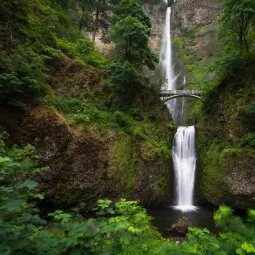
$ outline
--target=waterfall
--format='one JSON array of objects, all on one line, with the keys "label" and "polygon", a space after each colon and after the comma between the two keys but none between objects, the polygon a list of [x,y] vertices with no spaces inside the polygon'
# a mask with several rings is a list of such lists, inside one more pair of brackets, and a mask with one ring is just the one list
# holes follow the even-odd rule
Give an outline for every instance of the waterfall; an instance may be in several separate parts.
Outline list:
[{"label": "waterfall", "polygon": [[177,204],[176,208],[185,211],[196,209],[193,205],[193,198],[195,179],[196,160],[195,145],[195,126],[184,127],[180,126],[177,130],[174,140],[173,151],[173,159],[175,174],[176,182]]},{"label": "waterfall", "polygon": [[[164,31],[163,38],[161,46],[160,55],[160,63],[161,69],[163,76],[165,79],[162,89],[167,89],[172,90],[176,89],[176,80],[178,76],[179,75],[175,75],[174,70],[174,66],[172,62],[172,54],[171,33],[171,16],[172,8],[168,7],[166,11],[166,15]],[[178,119],[177,118],[176,100],[172,100],[167,103],[168,108],[174,120]]]},{"label": "waterfall", "polygon": [[[195,127],[191,126],[187,127],[179,126],[177,132],[175,136],[173,148],[173,158],[175,174],[176,184],[177,205],[175,208],[183,211],[187,211],[194,210],[196,206],[193,206],[193,198],[195,179],[196,160],[195,145]],[[160,55],[160,64],[163,75],[165,79],[165,82],[161,89],[175,90],[177,86],[176,81],[179,75],[175,75],[174,66],[172,62],[173,58],[172,57],[171,32],[171,14],[172,10],[169,6],[166,11],[166,16],[164,32],[161,48]],[[178,105],[176,99],[167,102],[168,108],[174,120],[177,121],[179,113]],[[185,117],[184,110],[185,99],[182,99],[182,105],[180,113],[182,114],[182,119],[184,115]],[[183,83],[185,86],[186,80],[185,75]],[[168,2],[165,0],[166,4]]]},{"label": "waterfall", "polygon": [[165,83],[164,85],[166,89],[175,89],[175,80],[173,67],[172,62],[172,56],[171,37],[171,7],[168,7],[166,12],[166,16],[164,34],[161,50],[160,56],[161,66],[163,70],[162,70],[166,79]]}]

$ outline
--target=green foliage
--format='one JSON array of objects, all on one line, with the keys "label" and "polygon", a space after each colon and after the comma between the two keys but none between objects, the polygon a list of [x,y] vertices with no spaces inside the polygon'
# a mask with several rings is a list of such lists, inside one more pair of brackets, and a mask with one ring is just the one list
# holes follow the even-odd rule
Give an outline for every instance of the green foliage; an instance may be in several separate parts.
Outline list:
[{"label": "green foliage", "polygon": [[162,137],[162,125],[156,122],[152,122],[148,116],[134,108],[131,108],[129,112],[117,111],[106,111],[102,106],[98,105],[93,105],[84,101],[80,99],[74,98],[59,98],[55,97],[47,102],[52,105],[59,111],[63,113],[70,119],[73,124],[83,124],[85,128],[91,126],[96,126],[100,133],[104,134],[106,130],[110,129],[114,129],[117,131],[123,131],[127,134],[132,136],[139,141],[150,141],[150,143],[154,144],[159,148],[158,144],[164,144],[164,146],[168,144],[167,141],[163,142]]},{"label": "green foliage", "polygon": [[151,27],[151,23],[150,18],[144,9],[143,10],[142,4],[140,0],[121,0],[116,6],[114,10],[114,13],[112,21],[113,23],[114,24],[124,19],[129,16],[134,18],[138,20],[141,23],[149,28]]},{"label": "green foliage", "polygon": [[73,0],[71,5],[69,2],[65,4],[74,17],[78,24],[80,30],[84,29],[87,31],[92,33],[92,39],[94,43],[95,37],[99,30],[102,32],[102,38],[104,38],[107,34],[110,22],[111,16],[110,15],[116,1],[114,0],[99,0],[95,1],[91,0]]},{"label": "green foliage", "polygon": [[43,195],[37,192],[37,183],[29,178],[36,173],[42,170],[36,167],[36,160],[38,159],[32,146],[27,146],[22,149],[15,147],[11,149],[7,149],[1,139],[0,172],[0,243],[0,254],[31,254],[34,249],[36,254],[42,254],[43,250],[36,252],[36,246],[40,247],[40,241],[43,242],[49,241],[50,234],[45,236],[46,232],[40,232],[40,226],[44,226],[46,222],[39,217],[38,212],[39,212],[32,201],[43,199]]},{"label": "green foliage", "polygon": [[144,10],[140,1],[138,0],[123,0],[119,2],[114,10],[112,25],[110,30],[111,38],[115,43],[114,58],[115,63],[109,66],[108,73],[108,83],[116,93],[122,105],[130,106],[134,100],[137,91],[141,85],[141,80],[138,75],[141,71],[141,68],[145,65],[152,69],[155,67],[156,60],[157,60],[154,54],[149,47],[150,25],[150,20]]},{"label": "green foliage", "polygon": [[247,145],[255,149],[255,134],[253,131],[252,133],[248,133],[243,137],[241,139],[241,145]]},{"label": "green foliage", "polygon": [[142,65],[146,65],[152,69],[155,67],[156,57],[151,51],[149,47],[150,26],[150,20],[143,8],[141,2],[138,0],[121,0],[114,10],[113,19],[111,29],[111,39],[115,42],[116,48],[116,58],[121,59],[122,63],[123,62],[127,61],[131,63],[137,68],[141,67]]},{"label": "green foliage", "polygon": [[57,44],[58,47],[65,53],[73,55],[73,57],[77,57],[86,63],[95,67],[99,69],[105,69],[108,63],[108,60],[101,55],[98,51],[95,46],[92,42],[88,37],[84,35],[85,36],[79,36],[76,40],[75,42],[65,41],[67,40],[58,39],[56,40]]},{"label": "green foliage", "polygon": [[224,37],[226,41],[229,46],[234,43],[239,44],[241,51],[245,48],[248,52],[250,43],[249,40],[249,34],[254,27],[255,23],[254,24],[255,18],[255,2],[252,0],[234,1],[236,0],[223,0],[224,10],[220,20],[220,35]]},{"label": "green foliage", "polygon": [[243,249],[242,247],[246,246],[247,245],[243,245],[246,243],[250,245],[254,245],[254,224],[248,225],[250,224],[246,224],[238,217],[233,215],[233,210],[226,206],[221,206],[217,212],[215,214],[214,218],[216,223],[223,231],[220,235],[219,241],[221,242],[221,246],[226,250],[227,254],[232,254],[239,251]]},{"label": "green foliage", "polygon": [[79,36],[81,37],[77,38],[76,42],[70,42],[65,40],[59,39],[56,40],[57,44],[58,47],[64,52],[78,58],[86,63],[95,67],[96,68],[100,69],[104,69],[106,68],[108,64],[108,60],[101,55],[95,47],[95,46],[90,39],[86,36]]},{"label": "green foliage", "polygon": [[128,135],[124,134],[120,134],[114,146],[113,156],[114,166],[111,170],[111,177],[120,182],[124,184],[125,190],[125,195],[127,195],[131,193],[133,188],[134,188],[134,182],[136,165],[135,144],[132,138]]},{"label": "green foliage", "polygon": [[240,107],[240,109],[239,110],[241,115],[243,115],[248,118],[253,118],[254,120],[255,114],[255,103],[253,103]]},{"label": "green foliage", "polygon": [[49,74],[49,69],[45,67],[46,60],[52,64],[51,60],[58,60],[61,55],[61,51],[79,59],[99,69],[104,69],[108,62],[105,58],[101,56],[91,41],[86,35],[82,35],[74,21],[70,15],[54,1],[30,0],[7,0],[0,3],[0,27],[3,38],[1,42],[0,63],[0,98],[2,102],[18,105],[32,101],[38,97],[44,96],[46,89],[46,85]]},{"label": "green foliage", "polygon": [[139,68],[142,65],[146,65],[153,70],[156,58],[149,48],[148,44],[149,42],[149,38],[150,30],[147,25],[143,24],[136,18],[129,15],[126,17],[115,23],[111,30],[112,38],[116,45],[116,50],[118,53],[118,57],[121,57],[124,61],[128,61]]},{"label": "green foliage", "polygon": [[75,45],[75,49],[76,55],[80,57],[87,63],[95,67],[100,69],[104,69],[108,63],[108,62],[97,50],[94,45],[88,37],[84,36],[77,40],[77,41]]},{"label": "green foliage", "polygon": [[138,89],[139,85],[139,75],[136,69],[133,65],[128,62],[123,62],[121,63],[120,62],[116,63],[110,64],[107,70],[107,83],[118,96],[119,101],[127,105],[130,105],[133,99],[136,94],[136,89]]},{"label": "green foliage", "polygon": [[18,38],[22,35],[22,31],[19,29],[19,26],[27,26],[28,22],[28,17],[29,7],[30,1],[26,0],[19,0],[21,1],[13,0],[9,0],[7,1],[1,1],[0,4],[0,15],[1,19],[0,21],[0,25],[3,29],[4,33],[6,34],[6,38],[3,38],[3,41],[4,45],[8,46],[9,43],[15,43]]},{"label": "green foliage", "polygon": [[54,255],[75,254],[84,254],[96,255],[100,254],[119,255],[133,255],[182,254],[254,254],[254,246],[255,215],[254,210],[249,210],[247,222],[234,215],[231,209],[225,206],[221,206],[215,215],[215,221],[222,230],[217,236],[204,229],[191,228],[185,241],[178,245],[164,239],[160,235],[150,224],[151,218],[147,215],[145,210],[134,201],[127,201],[123,199],[114,204],[109,200],[99,200],[97,208],[95,209],[97,217],[85,219],[76,213],[69,213],[59,210],[49,214],[52,219],[51,223],[41,219],[35,201],[44,197],[37,190],[37,183],[29,178],[42,170],[36,167],[37,157],[32,146],[21,148],[14,147],[10,149],[6,148],[1,138],[0,149],[1,153],[0,160],[0,250],[1,254],[32,254],[50,254]]},{"label": "green foliage", "polygon": [[35,97],[41,96],[45,93],[46,89],[46,84],[47,76],[46,71],[44,67],[44,63],[45,57],[38,54],[28,47],[22,46],[18,46],[10,55],[5,51],[0,51],[0,101],[7,102],[13,104],[17,104],[17,101],[30,100]]},{"label": "green foliage", "polygon": [[230,47],[231,48],[226,48],[222,51],[222,55],[218,57],[213,61],[212,61],[208,67],[209,71],[216,71],[217,75],[221,78],[221,80],[225,78],[234,74],[240,74],[252,61],[249,56],[240,52],[240,51]]}]

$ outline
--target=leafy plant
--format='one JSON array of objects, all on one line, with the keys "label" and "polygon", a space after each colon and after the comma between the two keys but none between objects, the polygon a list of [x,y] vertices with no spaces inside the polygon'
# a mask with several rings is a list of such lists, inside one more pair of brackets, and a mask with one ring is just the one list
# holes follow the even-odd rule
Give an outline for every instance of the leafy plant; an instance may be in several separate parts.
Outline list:
[{"label": "leafy plant", "polygon": [[[249,51],[249,46],[248,35],[251,31],[251,29],[254,25],[255,8],[255,4],[253,0],[233,1],[235,0],[224,0],[223,2],[224,6],[224,10],[220,20],[220,35],[226,38],[228,44],[232,42],[238,42],[241,50],[245,49],[245,50]],[[232,40],[228,40],[231,38]]]},{"label": "leafy plant", "polygon": [[122,199],[114,204],[108,199],[104,200],[100,199],[95,210],[97,217],[86,219],[82,217],[76,212],[70,213],[60,210],[50,213],[51,222],[41,219],[36,203],[37,199],[43,199],[43,195],[38,192],[38,185],[31,177],[44,169],[37,168],[36,163],[38,158],[32,146],[7,148],[2,140],[6,135],[2,134],[0,141],[0,218],[0,254],[25,254],[47,254],[62,255],[67,254],[96,255],[100,254],[119,255],[132,255],[182,254],[253,254],[255,245],[254,239],[255,221],[255,210],[249,210],[247,222],[234,215],[229,207],[221,206],[215,215],[215,221],[221,229],[219,235],[212,234],[207,229],[190,228],[186,240],[182,243],[177,245],[161,237],[159,233],[152,227],[150,222],[151,218],[147,215],[145,210],[135,201],[128,201]]},{"label": "leafy plant", "polygon": [[32,48],[23,46],[19,46],[13,51],[11,55],[4,51],[0,51],[0,100],[14,105],[18,101],[24,101],[31,100],[36,97],[44,95],[46,91],[46,85],[47,77],[46,71],[44,67],[44,62],[45,58],[32,50]]}]

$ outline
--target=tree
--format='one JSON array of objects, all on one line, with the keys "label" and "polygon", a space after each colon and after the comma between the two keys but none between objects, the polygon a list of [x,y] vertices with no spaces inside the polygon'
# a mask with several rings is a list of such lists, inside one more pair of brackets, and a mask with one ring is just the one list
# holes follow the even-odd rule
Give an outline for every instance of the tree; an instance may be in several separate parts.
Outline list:
[{"label": "tree", "polygon": [[112,30],[112,38],[116,45],[116,49],[119,53],[124,61],[128,61],[138,67],[142,65],[146,65],[151,68],[155,67],[154,66],[154,62],[155,58],[152,52],[150,51],[148,43],[149,41],[150,29],[136,18],[131,16],[127,16],[126,18],[117,22],[116,23]]},{"label": "tree", "polygon": [[119,21],[120,21],[129,16],[136,18],[136,19],[149,28],[151,28],[151,22],[150,18],[142,6],[142,2],[139,0],[121,0],[116,6],[114,10],[114,13],[112,21],[113,25]]},{"label": "tree", "polygon": [[1,44],[4,44],[4,46],[11,46],[16,43],[17,38],[21,37],[22,33],[20,28],[18,27],[26,26],[28,23],[28,15],[30,6],[30,1],[28,0],[3,0],[5,1],[0,1],[0,14],[1,40]]},{"label": "tree", "polygon": [[111,39],[115,42],[118,59],[120,58],[124,61],[127,61],[138,67],[136,68],[146,65],[153,70],[156,58],[150,49],[149,46],[150,29],[151,25],[149,17],[143,8],[140,0],[122,0],[115,8],[112,22],[111,35]]},{"label": "tree", "polygon": [[229,38],[234,36],[234,39],[239,45],[242,52],[244,48],[249,52],[249,47],[248,34],[252,31],[250,30],[255,27],[255,0],[243,0],[239,1],[233,0],[223,0],[224,6],[224,10],[220,20],[220,34],[226,38],[230,39]]},{"label": "tree", "polygon": [[92,32],[92,39],[94,43],[96,35],[101,28],[103,35],[107,33],[109,27],[110,21],[110,13],[113,7],[113,1],[111,0],[79,0],[78,3],[81,12],[79,20],[79,26],[81,30],[84,27],[87,31]]},{"label": "tree", "polygon": [[137,86],[139,86],[139,75],[134,65],[133,65],[126,61],[127,62],[118,63],[114,63],[108,66],[108,82],[110,86],[111,87],[112,87],[114,92],[117,93],[118,97],[120,100],[122,104],[129,105],[134,98],[136,94],[137,90]]},{"label": "tree", "polygon": [[46,84],[48,76],[45,69],[44,64],[45,56],[42,56],[37,53],[33,51],[31,47],[18,46],[11,54],[1,49],[0,54],[0,101],[3,102],[16,105],[16,104],[20,105],[21,102],[27,102],[45,94],[46,90]]}]

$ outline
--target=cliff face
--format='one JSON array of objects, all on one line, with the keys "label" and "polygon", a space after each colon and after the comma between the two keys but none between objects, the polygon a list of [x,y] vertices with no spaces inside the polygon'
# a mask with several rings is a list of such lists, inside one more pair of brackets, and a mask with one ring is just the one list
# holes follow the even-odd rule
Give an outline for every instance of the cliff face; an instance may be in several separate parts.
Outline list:
[{"label": "cliff face", "polygon": [[[145,118],[135,111],[130,115],[118,112],[114,113],[100,110],[91,105],[96,101],[106,100],[103,92],[102,75],[88,65],[84,65],[65,56],[58,62],[50,66],[52,77],[50,85],[53,93],[43,104],[31,105],[25,110],[5,106],[0,109],[0,130],[9,132],[9,143],[21,145],[32,144],[37,149],[42,166],[49,166],[49,171],[41,173],[38,179],[42,191],[46,194],[46,198],[58,206],[67,207],[81,205],[86,209],[90,209],[94,207],[96,201],[101,198],[108,198],[114,200],[124,198],[140,200],[143,205],[154,206],[168,204],[172,195],[172,186],[171,152],[166,140],[171,139],[174,133],[168,126],[171,121],[167,110],[150,89],[144,97],[138,96],[141,102],[137,103],[144,109],[147,109],[151,116]],[[77,124],[75,118],[83,118]],[[151,117],[151,122],[147,119]]]},{"label": "cliff face", "polygon": [[237,207],[246,208],[254,208],[255,196],[255,149],[254,145],[255,117],[253,112],[249,110],[255,98],[255,78],[254,74],[255,66],[251,65],[244,70],[241,75],[235,74],[223,81],[210,97],[207,101],[209,108],[203,111],[201,117],[198,127],[199,167],[199,180],[200,194],[203,199],[214,204],[226,203]]},{"label": "cliff face", "polygon": [[185,0],[178,0],[173,8],[173,15],[172,19],[173,27],[173,44],[177,57],[182,63],[182,68],[186,74],[187,81],[191,83],[199,83],[205,80],[211,80],[214,76],[214,72],[206,72],[204,68],[212,59],[220,54],[221,46],[217,37],[217,17],[221,14],[222,7],[218,0],[213,1],[209,0],[193,0],[189,1]]},{"label": "cliff face", "polygon": [[160,5],[154,4],[145,4],[145,10],[147,11],[151,18],[152,27],[151,28],[151,47],[157,52],[159,52],[160,48],[161,37],[163,32],[165,19],[165,12],[164,8]]},{"label": "cliff face", "polygon": [[[255,196],[255,171],[254,167],[255,163],[254,138],[254,114],[251,109],[255,98],[254,90],[255,86],[254,72],[255,66],[251,65],[242,70],[237,70],[223,81],[214,89],[203,98],[203,103],[197,103],[196,110],[197,128],[198,170],[197,179],[198,195],[202,203],[208,203],[216,205],[223,203],[242,208],[254,208]],[[217,35],[217,16],[220,15],[222,7],[218,1],[204,0],[178,0],[175,5],[174,9],[173,26],[174,46],[188,76],[189,87],[202,89],[206,82],[215,80],[215,73],[206,67],[215,57],[219,56],[221,49],[221,45]]]},{"label": "cliff face", "polygon": [[201,26],[208,25],[216,22],[215,18],[216,18],[219,12],[220,8],[218,1],[214,0],[215,1],[207,0],[178,0],[177,2],[176,0],[176,4],[174,7],[174,23],[173,23],[176,29],[183,29],[188,27]]}]

